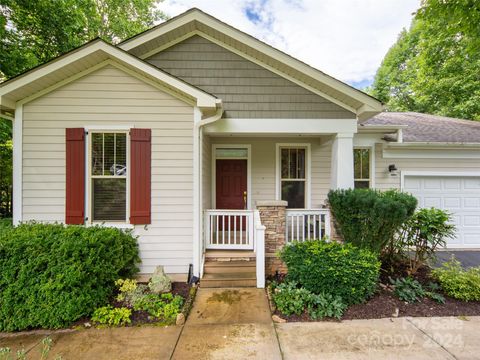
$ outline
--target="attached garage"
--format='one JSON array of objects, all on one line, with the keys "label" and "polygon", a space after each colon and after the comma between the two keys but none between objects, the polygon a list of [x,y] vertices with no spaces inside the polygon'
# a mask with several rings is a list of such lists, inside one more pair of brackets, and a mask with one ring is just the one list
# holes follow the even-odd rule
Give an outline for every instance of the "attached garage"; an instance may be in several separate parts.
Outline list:
[{"label": "attached garage", "polygon": [[480,248],[480,174],[409,174],[407,173],[402,175],[403,190],[412,194],[418,199],[418,208],[437,207],[448,211],[453,214],[453,218],[454,222],[457,227],[457,238],[448,241],[447,248]]}]

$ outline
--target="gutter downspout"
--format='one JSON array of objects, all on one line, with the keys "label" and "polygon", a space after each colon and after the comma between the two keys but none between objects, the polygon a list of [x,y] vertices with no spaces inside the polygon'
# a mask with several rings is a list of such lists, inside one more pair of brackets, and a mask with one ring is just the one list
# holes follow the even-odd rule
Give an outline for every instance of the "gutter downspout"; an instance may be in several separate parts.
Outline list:
[{"label": "gutter downspout", "polygon": [[203,266],[201,266],[202,258],[201,244],[203,231],[203,218],[201,211],[203,199],[202,192],[202,169],[201,165],[202,153],[202,127],[218,120],[223,116],[223,108],[221,103],[218,103],[216,113],[208,118],[202,119],[202,113],[199,107],[195,106],[194,111],[193,147],[194,151],[193,158],[194,189],[193,190],[194,197],[193,202],[193,271],[194,275],[200,278],[203,273]]}]

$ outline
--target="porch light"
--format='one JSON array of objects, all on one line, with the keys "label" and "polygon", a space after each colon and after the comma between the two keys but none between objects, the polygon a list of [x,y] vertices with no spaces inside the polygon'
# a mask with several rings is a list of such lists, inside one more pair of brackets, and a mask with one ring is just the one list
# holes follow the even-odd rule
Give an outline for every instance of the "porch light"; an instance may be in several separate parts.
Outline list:
[{"label": "porch light", "polygon": [[395,164],[392,164],[388,166],[388,170],[389,174],[391,177],[395,177],[398,176],[398,170]]}]

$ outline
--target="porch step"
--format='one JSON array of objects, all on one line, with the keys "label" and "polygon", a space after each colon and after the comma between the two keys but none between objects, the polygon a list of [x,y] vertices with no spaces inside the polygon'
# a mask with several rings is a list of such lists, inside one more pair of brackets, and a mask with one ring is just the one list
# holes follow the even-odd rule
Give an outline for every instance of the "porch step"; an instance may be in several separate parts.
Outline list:
[{"label": "porch step", "polygon": [[205,261],[208,262],[215,261],[219,262],[240,261],[251,261],[255,262],[256,258],[256,254],[252,251],[238,250],[207,250],[205,254]]},{"label": "porch step", "polygon": [[204,265],[204,274],[233,273],[256,273],[256,261],[236,261],[206,261]]},{"label": "porch step", "polygon": [[203,277],[200,282],[200,286],[204,288],[244,287],[256,287],[256,272],[233,272],[231,273],[206,273]]}]

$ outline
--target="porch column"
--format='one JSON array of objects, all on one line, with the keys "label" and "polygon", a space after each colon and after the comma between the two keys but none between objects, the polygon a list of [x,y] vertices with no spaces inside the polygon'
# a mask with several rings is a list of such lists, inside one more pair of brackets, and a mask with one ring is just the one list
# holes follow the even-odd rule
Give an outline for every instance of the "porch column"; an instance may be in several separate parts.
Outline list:
[{"label": "porch column", "polygon": [[275,275],[276,270],[280,273],[286,273],[286,266],[275,254],[284,247],[286,243],[286,208],[288,203],[286,201],[276,200],[271,201],[257,201],[256,205],[260,215],[262,225],[265,225],[265,275]]},{"label": "porch column", "polygon": [[331,189],[346,189],[354,187],[353,150],[353,133],[337,133],[332,144],[331,175]]}]

